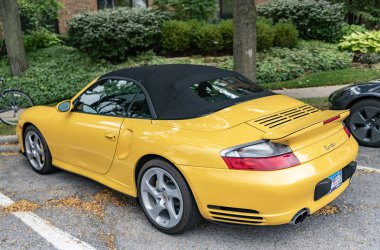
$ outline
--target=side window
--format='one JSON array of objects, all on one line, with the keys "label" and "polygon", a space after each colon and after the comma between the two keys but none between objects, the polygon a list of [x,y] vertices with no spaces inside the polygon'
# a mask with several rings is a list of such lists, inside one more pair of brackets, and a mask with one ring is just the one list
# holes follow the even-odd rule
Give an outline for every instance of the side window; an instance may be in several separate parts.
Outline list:
[{"label": "side window", "polygon": [[74,111],[92,114],[107,115],[111,116],[124,117],[128,115],[128,112],[134,99],[137,95],[141,91],[139,87],[133,82],[125,80],[118,80],[108,79],[99,82],[88,89],[80,96],[75,105]]},{"label": "side window", "polygon": [[128,114],[127,116],[131,118],[149,118],[151,117],[149,107],[144,94],[142,90],[140,90],[135,97],[133,102],[128,112]]}]

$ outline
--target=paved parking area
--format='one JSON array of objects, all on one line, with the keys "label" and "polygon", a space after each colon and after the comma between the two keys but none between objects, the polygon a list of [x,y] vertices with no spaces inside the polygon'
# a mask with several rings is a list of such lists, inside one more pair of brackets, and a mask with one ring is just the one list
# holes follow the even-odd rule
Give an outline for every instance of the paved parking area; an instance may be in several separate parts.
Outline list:
[{"label": "paved parking area", "polygon": [[[151,226],[145,218],[142,211],[133,199],[112,191],[93,181],[61,170],[46,176],[38,175],[32,171],[23,156],[0,156],[0,192],[17,203],[13,210],[0,209],[0,249],[50,249],[65,246],[64,240],[46,236],[46,231],[38,233],[21,221],[13,212],[24,207],[30,210],[49,226],[53,227],[78,242],[80,247],[102,249],[239,249],[339,249],[343,248],[354,249],[380,249],[380,174],[373,171],[359,171],[345,193],[324,210],[325,214],[311,216],[303,223],[295,226],[289,225],[270,227],[250,227],[214,224],[210,222],[204,222],[191,232],[176,236],[170,236],[160,233]],[[380,149],[361,148],[358,160],[359,165],[380,169]],[[29,202],[19,202],[25,199]]]}]

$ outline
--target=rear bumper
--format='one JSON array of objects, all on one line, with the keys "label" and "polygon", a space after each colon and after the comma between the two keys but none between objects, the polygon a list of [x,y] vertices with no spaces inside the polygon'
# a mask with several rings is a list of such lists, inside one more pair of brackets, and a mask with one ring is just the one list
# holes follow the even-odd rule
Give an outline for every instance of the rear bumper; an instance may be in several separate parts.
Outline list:
[{"label": "rear bumper", "polygon": [[314,196],[317,184],[329,176],[341,170],[355,160],[358,150],[357,142],[351,137],[344,144],[327,154],[306,163],[292,168],[276,171],[249,171],[182,166],[178,166],[188,181],[196,200],[200,212],[204,218],[222,222],[252,225],[276,225],[289,223],[296,213],[302,209],[306,209],[312,214],[335,199],[349,186],[350,178],[346,179],[340,187],[316,200]]}]

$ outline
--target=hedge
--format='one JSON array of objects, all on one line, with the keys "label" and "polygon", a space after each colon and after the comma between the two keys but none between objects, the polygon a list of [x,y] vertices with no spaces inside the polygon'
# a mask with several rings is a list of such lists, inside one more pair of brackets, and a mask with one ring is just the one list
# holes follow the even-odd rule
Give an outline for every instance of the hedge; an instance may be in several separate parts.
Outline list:
[{"label": "hedge", "polygon": [[162,22],[169,19],[170,15],[166,12],[156,11],[150,9],[138,8],[118,8],[116,9],[108,9],[76,15],[68,24],[68,28],[69,44],[87,53],[94,58],[102,58],[114,62],[124,61],[128,57],[147,50],[154,49],[161,36],[161,26]]},{"label": "hedge", "polygon": [[[207,55],[219,53],[227,53],[231,54],[233,49],[233,24],[232,20],[225,20],[217,24],[211,24],[192,20],[190,21],[165,21],[162,25],[162,39],[161,43],[164,53],[171,55],[186,54],[196,54],[198,53]],[[260,52],[268,49],[274,46],[294,48],[298,42],[298,32],[294,25],[290,23],[279,23],[273,26],[270,21],[263,19],[259,19],[257,23],[257,50]]]}]

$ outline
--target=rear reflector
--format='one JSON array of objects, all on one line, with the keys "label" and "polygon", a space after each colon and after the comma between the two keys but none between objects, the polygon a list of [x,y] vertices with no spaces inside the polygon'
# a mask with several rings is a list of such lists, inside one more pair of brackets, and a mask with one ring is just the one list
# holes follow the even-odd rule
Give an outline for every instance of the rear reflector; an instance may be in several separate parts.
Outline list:
[{"label": "rear reflector", "polygon": [[335,116],[324,121],[323,120],[323,124],[327,124],[339,119],[340,117],[340,115],[336,115],[338,116]]},{"label": "rear reflector", "polygon": [[300,163],[296,156],[292,153],[288,153],[280,155],[269,157],[262,158],[242,157],[225,157],[227,156],[222,157],[225,162],[230,169],[248,170],[263,171],[270,171],[284,169],[292,167],[300,164]]},{"label": "rear reflector", "polygon": [[351,137],[351,133],[347,127],[343,125],[343,128],[349,138]]}]

